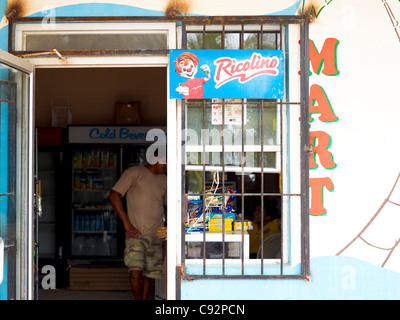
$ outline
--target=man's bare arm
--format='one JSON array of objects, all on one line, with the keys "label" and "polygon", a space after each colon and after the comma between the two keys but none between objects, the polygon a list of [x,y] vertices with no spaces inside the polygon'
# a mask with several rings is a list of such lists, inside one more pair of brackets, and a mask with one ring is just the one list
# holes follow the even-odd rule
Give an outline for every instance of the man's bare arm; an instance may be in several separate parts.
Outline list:
[{"label": "man's bare arm", "polygon": [[140,231],[133,226],[130,222],[126,213],[123,207],[121,199],[121,195],[117,192],[113,190],[111,190],[111,191],[108,198],[113,208],[117,215],[121,220],[123,224],[124,228],[127,233],[128,237],[132,237],[137,238],[140,236]]}]

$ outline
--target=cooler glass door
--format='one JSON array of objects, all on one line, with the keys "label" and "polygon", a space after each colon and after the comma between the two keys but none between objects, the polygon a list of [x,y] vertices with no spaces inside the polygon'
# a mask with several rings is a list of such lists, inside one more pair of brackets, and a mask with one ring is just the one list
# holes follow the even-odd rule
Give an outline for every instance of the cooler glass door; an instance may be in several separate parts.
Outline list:
[{"label": "cooler glass door", "polygon": [[72,256],[109,257],[117,257],[117,216],[108,200],[108,196],[111,189],[118,177],[118,148],[107,148],[99,146],[76,147],[72,152],[72,248],[71,246]]}]

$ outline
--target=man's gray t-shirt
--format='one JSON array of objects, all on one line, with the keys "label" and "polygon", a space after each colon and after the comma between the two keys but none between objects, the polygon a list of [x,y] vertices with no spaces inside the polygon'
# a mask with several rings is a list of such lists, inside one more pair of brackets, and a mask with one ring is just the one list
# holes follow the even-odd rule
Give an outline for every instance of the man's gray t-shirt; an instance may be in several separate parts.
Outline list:
[{"label": "man's gray t-shirt", "polygon": [[143,236],[155,236],[159,228],[163,226],[164,205],[166,205],[167,182],[167,178],[165,174],[153,174],[150,170],[143,166],[135,166],[127,169],[123,173],[112,189],[117,192],[122,196],[126,195],[127,203],[127,214],[132,225],[140,231]]}]

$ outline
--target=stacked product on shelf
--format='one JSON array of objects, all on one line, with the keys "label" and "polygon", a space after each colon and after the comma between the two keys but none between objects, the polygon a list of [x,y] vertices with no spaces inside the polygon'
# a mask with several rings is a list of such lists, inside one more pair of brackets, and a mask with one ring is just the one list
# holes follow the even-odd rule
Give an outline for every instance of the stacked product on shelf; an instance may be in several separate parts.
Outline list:
[{"label": "stacked product on shelf", "polygon": [[202,200],[189,200],[187,215],[186,233],[199,231],[222,232],[223,230],[223,220],[225,224],[225,231],[232,231],[233,223],[236,219],[235,208],[231,205],[236,195],[236,190],[226,187],[223,189],[219,185],[219,172],[213,172],[213,182],[210,189],[205,192],[204,204]]},{"label": "stacked product on shelf", "polygon": [[116,179],[117,159],[117,153],[113,150],[102,148],[86,148],[88,149],[75,150],[73,154],[73,202],[72,209],[73,213],[72,218],[73,223],[72,254],[76,256],[115,256],[117,253],[116,245],[117,233],[117,217],[107,199],[109,190]]}]

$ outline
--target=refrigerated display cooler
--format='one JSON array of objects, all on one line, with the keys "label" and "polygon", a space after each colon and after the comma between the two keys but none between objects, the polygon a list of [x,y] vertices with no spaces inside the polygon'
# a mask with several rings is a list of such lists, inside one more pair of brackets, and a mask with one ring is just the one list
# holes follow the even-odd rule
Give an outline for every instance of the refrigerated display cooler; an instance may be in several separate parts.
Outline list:
[{"label": "refrigerated display cooler", "polygon": [[[158,144],[160,138],[166,131],[165,127],[136,126],[132,127],[122,126],[70,126],[68,130],[69,150],[72,169],[71,186],[72,184],[71,203],[71,259],[122,259],[125,234],[117,216],[108,200],[108,196],[111,189],[124,170],[131,166],[146,164],[146,150],[154,141],[154,133],[156,133]],[[150,132],[153,137],[148,137]]]},{"label": "refrigerated display cooler", "polygon": [[107,200],[109,192],[116,181],[118,176],[117,155],[118,150],[115,148],[94,148],[90,146],[80,148],[74,148],[72,151],[72,174],[73,178],[72,199],[72,241],[71,250],[72,256],[92,256],[117,257],[117,217],[110,204]]}]

